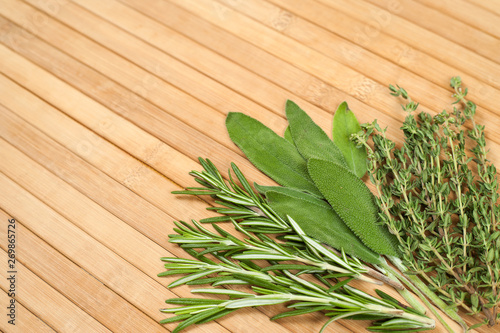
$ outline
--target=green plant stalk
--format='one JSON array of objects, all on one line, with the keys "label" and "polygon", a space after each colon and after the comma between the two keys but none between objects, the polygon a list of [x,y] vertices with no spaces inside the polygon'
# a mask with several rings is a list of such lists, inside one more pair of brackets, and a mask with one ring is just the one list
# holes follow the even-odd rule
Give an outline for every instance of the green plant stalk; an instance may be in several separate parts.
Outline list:
[{"label": "green plant stalk", "polygon": [[[427,312],[427,308],[420,303],[415,298],[408,289],[404,288],[405,289],[397,289],[398,293],[405,299],[412,308],[421,313],[424,314]],[[385,260],[379,265],[381,270],[383,270],[388,277],[392,279],[398,280],[403,282],[405,286],[411,290],[414,290],[412,285],[409,286],[399,272],[395,271],[389,266]],[[421,297],[420,295],[417,296]]]},{"label": "green plant stalk", "polygon": [[[452,96],[456,98],[456,103],[462,103],[464,107],[464,116],[472,122],[472,131],[469,132],[469,137],[476,142],[476,146],[472,151],[476,158],[476,162],[478,166],[477,171],[483,183],[489,185],[489,191],[488,202],[491,213],[490,224],[486,226],[488,235],[500,229],[498,215],[494,213],[496,203],[499,197],[498,192],[498,184],[495,177],[496,171],[494,167],[490,166],[493,170],[488,170],[487,152],[484,134],[484,126],[480,126],[476,124],[474,117],[476,110],[476,106],[473,102],[466,100],[467,89],[463,90],[461,86],[461,81],[458,77],[450,82],[456,93]],[[500,298],[498,294],[498,289],[500,286],[500,279],[498,275],[495,282],[494,273],[500,271],[498,260],[493,264],[490,259],[485,261],[488,272],[491,277],[491,286],[494,297],[498,299],[496,306],[494,309],[491,317],[497,318],[497,308],[500,307]],[[482,241],[487,253],[495,250],[490,248],[487,239],[483,237]],[[483,226],[479,222],[475,225]]]},{"label": "green plant stalk", "polygon": [[455,332],[436,310],[429,302],[426,297],[427,297],[442,311],[461,326],[464,332],[468,332],[468,327],[464,320],[459,316],[455,308],[450,308],[431,290],[415,275],[411,275],[405,274],[408,270],[399,258],[393,257],[389,257],[390,261],[406,276],[402,276],[388,265],[385,268],[395,273],[407,287],[415,293],[422,300],[435,316],[442,324],[448,332],[453,333]]}]

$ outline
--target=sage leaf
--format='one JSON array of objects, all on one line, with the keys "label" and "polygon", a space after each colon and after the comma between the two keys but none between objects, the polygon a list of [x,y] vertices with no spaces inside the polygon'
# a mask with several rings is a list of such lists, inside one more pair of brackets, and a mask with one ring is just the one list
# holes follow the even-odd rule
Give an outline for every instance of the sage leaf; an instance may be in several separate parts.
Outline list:
[{"label": "sage leaf", "polygon": [[287,188],[281,187],[276,187],[265,192],[266,197],[271,208],[284,219],[288,214],[295,221],[308,236],[339,250],[343,249],[345,253],[370,263],[379,263],[380,256],[362,243],[358,238],[346,225],[327,202],[302,192]]},{"label": "sage leaf", "polygon": [[399,257],[400,253],[396,246],[397,240],[394,235],[389,232],[387,228],[378,224],[378,208],[373,200],[371,192],[361,179],[350,170],[336,163],[319,159],[310,159],[308,162],[308,170],[313,180],[318,188],[336,212],[345,223],[359,238],[363,243],[377,253]]},{"label": "sage leaf", "polygon": [[256,167],[278,183],[282,185],[295,188],[320,196],[322,196],[315,186],[307,172],[307,163],[292,144],[255,119],[242,113],[230,112],[226,119],[226,126],[231,140],[244,152],[247,157]]},{"label": "sage leaf", "polygon": [[289,127],[288,125],[284,133],[283,137],[288,141],[293,144],[293,140],[290,129],[290,125]]},{"label": "sage leaf", "polygon": [[336,111],[333,118],[333,123],[332,134],[333,140],[342,153],[346,161],[348,167],[360,178],[364,176],[367,170],[367,153],[365,147],[357,147],[357,144],[350,139],[352,134],[358,133],[361,129],[360,125],[352,111],[348,107],[347,103],[343,102],[339,106]]},{"label": "sage leaf", "polygon": [[319,158],[332,161],[347,167],[346,161],[341,151],[322,129],[311,119],[309,115],[293,102],[288,100],[286,104],[286,114],[289,124],[293,142],[302,156],[307,160],[311,158]]}]

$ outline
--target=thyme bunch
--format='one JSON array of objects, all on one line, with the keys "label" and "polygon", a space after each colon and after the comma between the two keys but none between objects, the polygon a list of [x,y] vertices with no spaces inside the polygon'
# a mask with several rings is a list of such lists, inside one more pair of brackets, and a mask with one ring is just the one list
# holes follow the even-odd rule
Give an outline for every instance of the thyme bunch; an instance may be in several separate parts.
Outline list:
[{"label": "thyme bunch", "polygon": [[[407,102],[401,107],[408,113],[402,126],[405,139],[402,147],[396,147],[395,143],[386,137],[385,132],[376,122],[362,125],[363,132],[354,135],[354,139],[368,149],[368,170],[370,178],[378,193],[376,200],[380,208],[380,219],[398,239],[404,265],[408,269],[407,274],[418,275],[443,300],[448,304],[448,309],[461,307],[471,315],[482,313],[490,326],[494,325],[500,317],[498,310],[500,303],[500,231],[498,197],[498,183],[495,168],[488,159],[483,125],[476,124],[474,120],[476,105],[466,99],[468,89],[463,89],[460,77],[454,77],[451,81],[451,86],[454,90],[454,106],[451,112],[444,110],[434,116],[424,112],[416,114],[418,106],[403,88],[390,85],[391,95],[402,97]],[[370,138],[373,148],[368,144]]]}]

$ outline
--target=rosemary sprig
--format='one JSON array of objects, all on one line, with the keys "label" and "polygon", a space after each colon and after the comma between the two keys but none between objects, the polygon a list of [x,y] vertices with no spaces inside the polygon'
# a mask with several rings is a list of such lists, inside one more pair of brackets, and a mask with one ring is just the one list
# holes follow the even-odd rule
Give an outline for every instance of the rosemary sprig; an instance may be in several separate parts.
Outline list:
[{"label": "rosemary sprig", "polygon": [[359,260],[349,258],[343,253],[339,256],[331,250],[324,247],[318,242],[304,234],[298,225],[292,220],[290,221],[296,233],[300,238],[302,243],[286,241],[281,242],[262,234],[251,235],[243,229],[233,220],[234,228],[249,237],[243,240],[237,238],[216,225],[212,225],[220,235],[218,235],[208,230],[195,221],[192,226],[184,222],[176,222],[178,234],[170,235],[170,242],[180,244],[184,248],[204,249],[199,254],[217,253],[238,260],[294,261],[302,263],[301,268],[306,271],[319,273],[332,272],[352,277],[364,281],[377,284],[382,284],[378,280],[365,276],[367,270]]},{"label": "rosemary sprig", "polygon": [[174,191],[173,194],[204,195],[210,195],[216,199],[215,203],[221,206],[206,208],[221,214],[221,216],[199,220],[203,223],[207,223],[220,222],[244,219],[239,224],[250,232],[270,234],[275,233],[285,233],[293,231],[291,226],[276,214],[261,196],[252,189],[250,185],[237,166],[232,162],[231,168],[241,185],[240,187],[234,180],[231,171],[228,172],[229,178],[227,182],[212,162],[207,159],[199,158],[199,161],[204,170],[202,171],[191,171],[190,173],[194,178],[202,187],[188,187],[183,191]]},{"label": "rosemary sprig", "polygon": [[[238,220],[237,229],[258,234],[281,234],[281,239],[293,240],[296,247],[307,248],[319,265],[327,263],[339,265],[345,269],[355,269],[357,278],[374,283],[380,283],[371,278],[380,280],[394,287],[399,291],[404,290],[403,286],[397,279],[389,277],[363,264],[356,258],[349,258],[345,254],[326,247],[305,234],[299,226],[290,219],[286,220],[282,218],[270,207],[262,196],[254,191],[243,174],[235,164],[231,163],[231,168],[228,172],[228,181],[226,182],[214,164],[208,159],[199,158],[200,163],[204,169],[203,171],[194,171],[190,173],[202,187],[188,187],[183,191],[175,191],[174,194],[204,195],[211,195],[220,206],[207,208],[223,215],[200,220],[203,223],[209,223]],[[418,307],[417,303],[410,299],[408,294],[403,293],[404,297],[414,306]],[[292,260],[306,262],[311,258],[297,258]],[[236,183],[231,173],[235,175],[241,186]],[[367,277],[364,273],[369,274],[372,278]],[[214,235],[207,235],[208,239]],[[381,258],[382,263],[386,261]]]},{"label": "rosemary sprig", "polygon": [[[221,255],[214,255],[220,262],[215,262],[191,249],[190,251],[198,259],[162,258],[168,271],[159,275],[185,274],[185,276],[173,282],[170,287],[186,284],[200,284],[211,283],[215,286],[245,284],[251,285],[252,292],[243,292],[230,289],[210,288],[195,289],[191,292],[218,295],[226,295],[231,298],[224,300],[219,299],[177,298],[167,300],[167,304],[182,305],[178,307],[163,309],[162,312],[175,314],[175,316],[165,319],[161,323],[181,322],[173,332],[177,332],[193,324],[204,323],[221,317],[239,308],[289,303],[288,307],[292,310],[274,316],[271,320],[313,312],[322,311],[330,318],[323,327],[321,332],[333,321],[343,318],[377,320],[367,329],[377,332],[406,331],[420,331],[434,328],[435,324],[433,320],[409,308],[402,306],[398,301],[381,291],[376,291],[381,298],[377,298],[347,285],[352,277],[334,284],[328,282],[325,276],[317,283],[302,278],[290,272],[294,265],[288,269],[277,265],[263,269],[248,260],[234,262]],[[216,275],[210,278],[204,278],[208,275]]]}]

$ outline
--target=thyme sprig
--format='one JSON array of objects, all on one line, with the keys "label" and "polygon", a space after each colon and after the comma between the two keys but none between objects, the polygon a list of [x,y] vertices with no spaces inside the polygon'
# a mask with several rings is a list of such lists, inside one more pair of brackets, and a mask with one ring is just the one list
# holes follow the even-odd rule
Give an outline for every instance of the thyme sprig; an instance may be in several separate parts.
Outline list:
[{"label": "thyme sprig", "polygon": [[[406,100],[403,109],[408,113],[402,127],[405,137],[402,147],[397,148],[394,142],[388,139],[376,121],[363,125],[364,132],[356,135],[354,139],[368,148],[370,178],[377,190],[377,202],[381,210],[380,218],[398,238],[403,257],[403,263],[411,274],[418,275],[452,308],[462,307],[471,315],[482,312],[486,323],[493,326],[499,318],[498,309],[500,298],[498,291],[500,284],[500,234],[498,196],[498,185],[495,168],[486,158],[487,151],[483,126],[475,123],[476,104],[466,99],[467,89],[462,89],[460,77],[451,80],[455,100],[454,104],[462,104],[463,108],[453,107],[451,113],[445,110],[433,116],[423,112],[414,116],[418,106],[403,88],[391,86],[391,93]],[[467,137],[474,146],[468,153],[467,147]],[[468,130],[466,126],[469,121],[473,128]],[[371,137],[373,148],[367,143]]]}]

